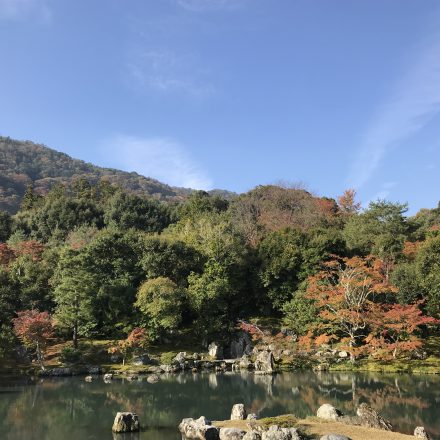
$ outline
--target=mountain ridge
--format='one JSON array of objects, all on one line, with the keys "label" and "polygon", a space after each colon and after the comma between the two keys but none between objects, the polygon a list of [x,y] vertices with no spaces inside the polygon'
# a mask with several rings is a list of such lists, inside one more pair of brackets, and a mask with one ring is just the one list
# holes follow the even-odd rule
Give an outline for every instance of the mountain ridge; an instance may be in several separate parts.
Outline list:
[{"label": "mountain ridge", "polygon": [[[56,150],[45,145],[27,140],[18,140],[8,137],[0,136],[0,209],[13,214],[17,212],[26,189],[31,184],[34,188],[35,192],[44,195],[56,184],[69,185],[76,180],[84,178],[94,185],[101,180],[105,180],[137,195],[146,195],[164,201],[177,202],[185,199],[194,189],[171,186],[156,179],[142,175],[136,172],[129,172],[111,168],[101,167],[79,159],[73,158],[67,154]],[[219,189],[215,189],[208,192],[228,198],[234,197],[235,193]]]}]

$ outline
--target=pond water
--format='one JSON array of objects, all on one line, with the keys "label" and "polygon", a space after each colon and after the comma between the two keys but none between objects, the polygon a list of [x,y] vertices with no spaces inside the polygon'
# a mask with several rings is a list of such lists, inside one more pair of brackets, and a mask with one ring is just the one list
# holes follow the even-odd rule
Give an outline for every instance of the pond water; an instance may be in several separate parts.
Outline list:
[{"label": "pond water", "polygon": [[[322,403],[332,403],[347,414],[353,413],[355,406],[362,402],[367,402],[392,422],[396,429],[411,434],[415,426],[424,425],[435,438],[440,438],[440,377],[425,375],[418,376],[351,373],[331,373],[295,372],[268,376],[258,376],[251,374],[187,374],[165,377],[157,384],[149,384],[145,380],[132,382],[117,379],[106,385],[100,377],[91,383],[86,383],[83,378],[46,379],[34,384],[8,379],[0,379],[0,439],[5,440],[109,440],[117,439],[150,440],[179,440],[178,424],[182,418],[205,416],[216,421],[229,418],[232,405],[241,402],[245,404],[249,412],[255,412],[261,417],[292,413],[300,417],[314,414]],[[113,437],[111,427],[116,411],[136,411],[145,429],[139,435]]]}]

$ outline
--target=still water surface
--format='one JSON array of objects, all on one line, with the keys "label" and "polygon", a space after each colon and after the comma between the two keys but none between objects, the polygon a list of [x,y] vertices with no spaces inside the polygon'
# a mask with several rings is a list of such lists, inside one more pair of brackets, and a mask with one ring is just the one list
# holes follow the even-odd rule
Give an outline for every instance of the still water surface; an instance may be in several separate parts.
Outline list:
[{"label": "still water surface", "polygon": [[114,436],[119,440],[180,440],[177,426],[182,418],[204,416],[214,420],[228,419],[233,403],[243,402],[250,412],[255,412],[261,417],[292,413],[302,417],[313,414],[322,403],[330,402],[348,414],[353,413],[355,405],[366,401],[392,422],[397,430],[408,433],[412,432],[415,426],[423,425],[433,434],[434,438],[440,438],[440,377],[430,376],[337,373],[317,374],[310,372],[296,372],[269,376],[257,376],[250,374],[187,374],[165,377],[157,384],[116,380],[106,385],[100,377],[91,383],[85,383],[83,378],[46,379],[34,385],[0,378],[0,439],[5,440],[113,440],[111,427],[115,413],[122,410],[135,411],[146,429],[138,435],[128,436]]}]

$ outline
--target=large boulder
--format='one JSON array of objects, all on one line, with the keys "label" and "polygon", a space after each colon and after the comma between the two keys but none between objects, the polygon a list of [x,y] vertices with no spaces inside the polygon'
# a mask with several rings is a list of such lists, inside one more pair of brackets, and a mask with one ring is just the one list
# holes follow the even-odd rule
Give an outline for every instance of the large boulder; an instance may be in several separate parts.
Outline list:
[{"label": "large boulder", "polygon": [[231,358],[237,359],[242,357],[245,355],[249,355],[252,353],[253,347],[252,341],[248,333],[244,332],[240,332],[237,339],[232,341],[230,346],[230,350]]},{"label": "large boulder", "polygon": [[111,373],[107,373],[105,374],[104,374],[103,378],[104,382],[108,383],[112,381],[113,377],[113,374]]},{"label": "large boulder", "polygon": [[158,383],[160,380],[159,376],[155,374],[154,374],[147,376],[147,382],[151,384]]},{"label": "large boulder", "polygon": [[248,369],[250,368],[252,364],[248,356],[247,355],[243,355],[239,361],[239,363],[238,364],[240,369]]},{"label": "large boulder", "polygon": [[236,428],[220,428],[219,432],[219,436],[220,440],[242,440],[246,433],[246,432],[240,429]]},{"label": "large boulder", "polygon": [[253,430],[249,430],[244,436],[242,440],[261,440],[261,434],[257,431]]},{"label": "large boulder", "polygon": [[234,404],[232,408],[230,420],[245,420],[247,416],[247,414],[244,404]]},{"label": "large boulder", "polygon": [[175,357],[173,361],[178,364],[183,365],[185,362],[187,354],[186,352],[179,352]]},{"label": "large boulder", "polygon": [[317,411],[317,417],[326,420],[336,420],[340,417],[341,417],[342,413],[333,406],[329,404],[322,404]]},{"label": "large boulder", "polygon": [[223,357],[223,350],[217,343],[213,342],[208,346],[208,353],[211,358],[216,359],[222,359]]},{"label": "large boulder", "polygon": [[112,427],[112,431],[116,433],[135,432],[139,431],[140,428],[138,416],[134,413],[130,412],[118,412],[115,417],[115,419]]},{"label": "large boulder", "polygon": [[143,354],[138,356],[133,357],[132,361],[131,362],[132,365],[140,366],[149,365],[147,364],[151,363],[151,359],[149,355],[147,354]]},{"label": "large boulder", "polygon": [[263,440],[301,440],[301,436],[296,428],[280,428],[277,424],[269,427],[268,431],[263,431],[261,438]]},{"label": "large boulder", "polygon": [[429,435],[426,431],[424,427],[420,426],[421,427],[416,427],[414,431],[414,437],[425,440],[430,440],[430,436]]},{"label": "large boulder", "polygon": [[390,422],[386,420],[381,416],[372,408],[365,403],[362,403],[357,409],[357,416],[359,417],[360,423],[363,426],[379,429],[391,431],[392,430],[392,426]]},{"label": "large boulder", "polygon": [[274,371],[274,358],[272,352],[268,351],[261,351],[257,356],[254,366],[256,372],[267,374],[272,374]]},{"label": "large boulder", "polygon": [[211,423],[203,416],[198,419],[187,418],[182,420],[182,421],[179,425],[179,429],[182,435],[185,439],[192,440],[219,440],[219,429],[211,425]]}]

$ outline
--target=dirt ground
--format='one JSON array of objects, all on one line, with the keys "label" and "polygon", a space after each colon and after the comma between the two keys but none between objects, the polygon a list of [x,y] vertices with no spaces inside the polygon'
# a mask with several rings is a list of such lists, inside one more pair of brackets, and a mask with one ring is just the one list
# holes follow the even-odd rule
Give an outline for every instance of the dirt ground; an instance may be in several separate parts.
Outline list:
[{"label": "dirt ground", "polygon": [[[364,427],[348,425],[340,422],[322,421],[315,418],[310,418],[299,421],[294,425],[306,433],[317,438],[327,434],[339,434],[344,435],[353,440],[414,440],[414,436]],[[220,427],[236,427],[244,430],[248,430],[247,421],[236,421],[226,420],[228,421],[213,422],[214,425]]]}]

